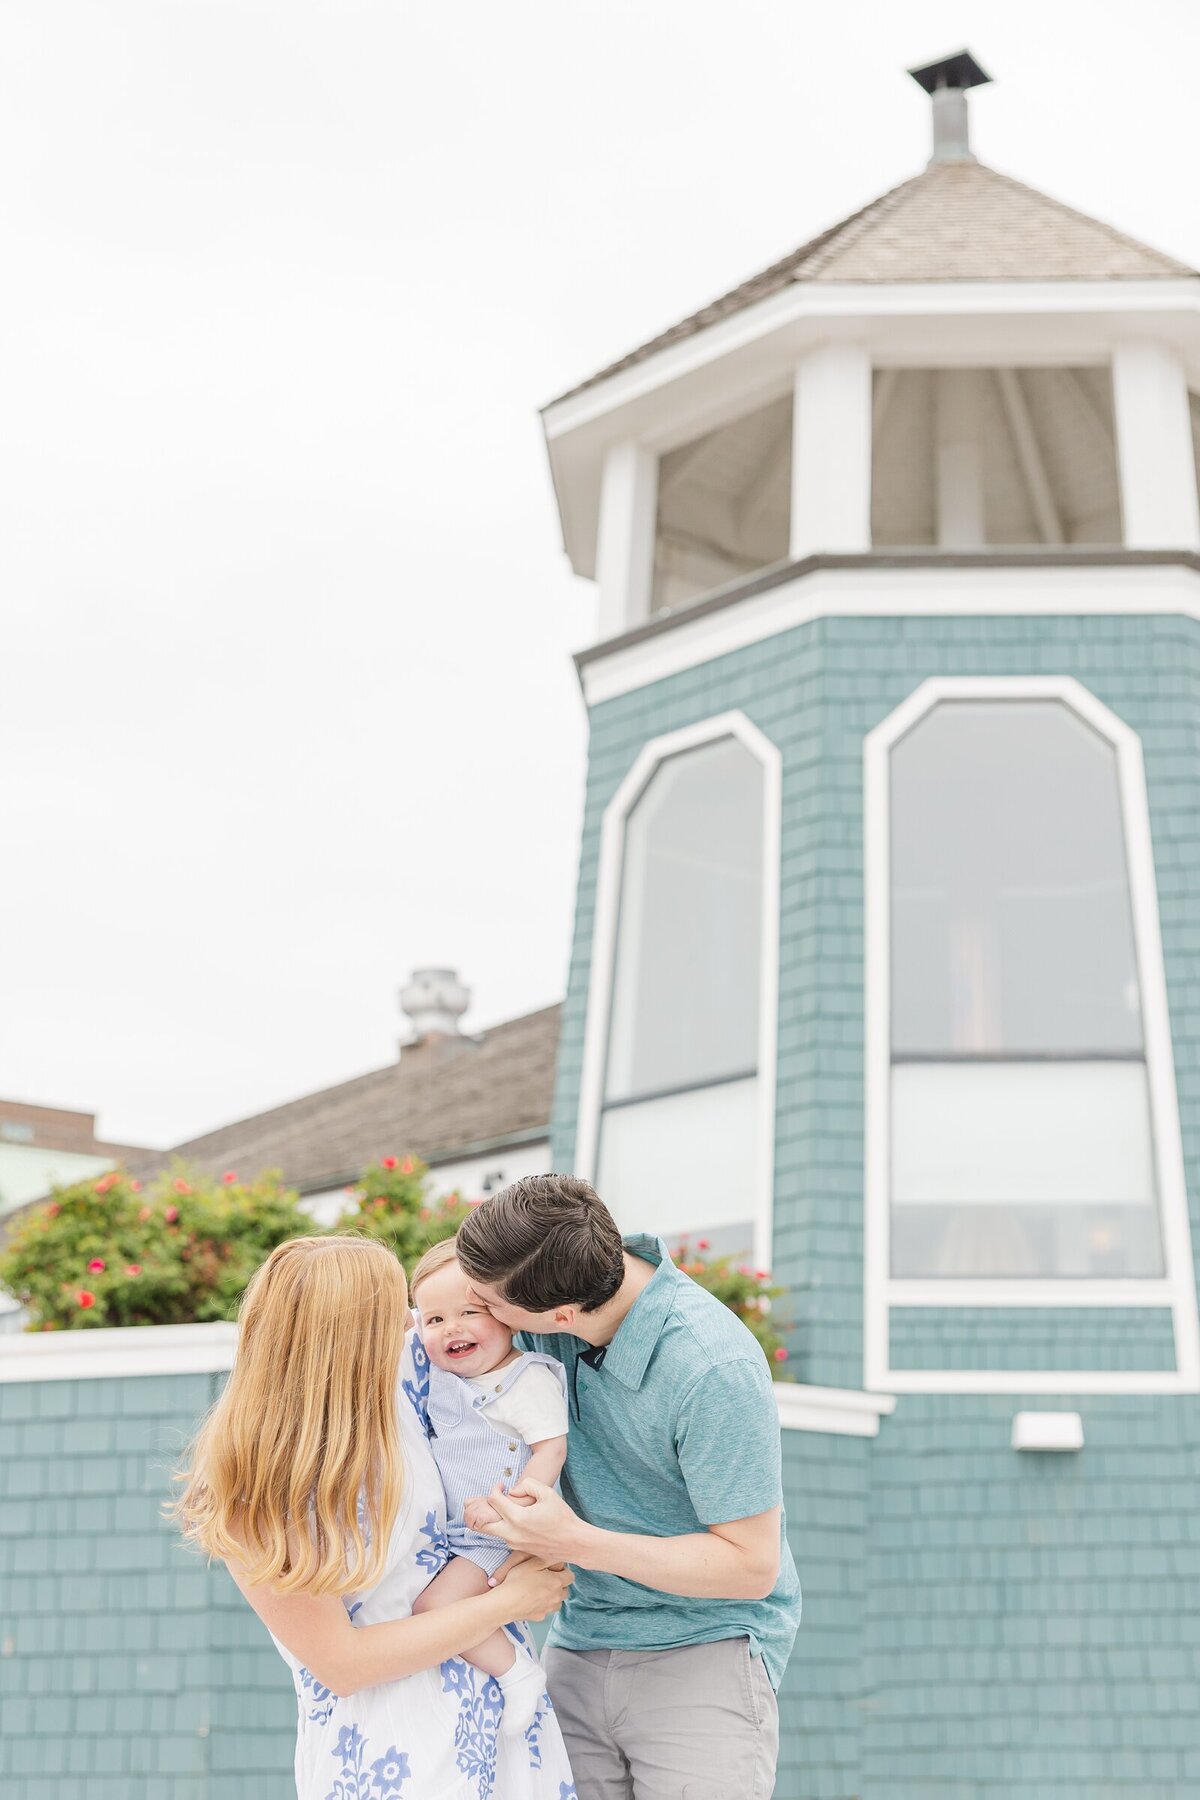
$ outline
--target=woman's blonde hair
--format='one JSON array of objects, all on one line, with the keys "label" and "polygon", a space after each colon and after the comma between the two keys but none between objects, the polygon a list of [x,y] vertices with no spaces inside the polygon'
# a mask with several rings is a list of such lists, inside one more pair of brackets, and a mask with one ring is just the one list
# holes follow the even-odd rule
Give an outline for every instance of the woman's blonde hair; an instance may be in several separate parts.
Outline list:
[{"label": "woman's blonde hair", "polygon": [[396,1387],[409,1306],[404,1271],[390,1250],[369,1238],[343,1235],[294,1239],[277,1247],[251,1280],[241,1304],[239,1340],[232,1374],[191,1447],[181,1493],[171,1509],[186,1537],[213,1556],[236,1561],[252,1584],[266,1583],[279,1591],[340,1595],[369,1587],[382,1576],[403,1493],[403,1459],[396,1413]]},{"label": "woman's blonde hair", "polygon": [[448,1264],[457,1260],[456,1238],[449,1238],[438,1242],[425,1252],[413,1269],[409,1282],[409,1292],[415,1303],[418,1284]]}]

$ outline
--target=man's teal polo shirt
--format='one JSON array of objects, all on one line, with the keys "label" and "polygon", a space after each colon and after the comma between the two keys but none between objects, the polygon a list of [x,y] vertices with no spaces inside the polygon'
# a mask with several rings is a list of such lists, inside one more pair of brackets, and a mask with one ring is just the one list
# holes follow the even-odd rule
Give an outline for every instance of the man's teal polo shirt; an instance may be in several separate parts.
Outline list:
[{"label": "man's teal polo shirt", "polygon": [[[521,1334],[524,1345],[558,1358],[566,1367],[570,1405],[568,1455],[561,1485],[565,1500],[591,1524],[611,1531],[673,1537],[782,1507],[780,1429],[771,1376],[760,1346],[733,1312],[676,1268],[662,1239],[640,1236],[624,1239],[628,1253],[658,1267],[608,1345],[596,1350],[571,1335]],[[798,1577],[781,1521],[781,1569],[773,1592],[763,1600],[678,1597],[610,1574],[579,1569],[565,1606],[553,1621],[549,1642],[564,1649],[666,1649],[742,1636],[760,1653],[773,1685],[778,1686],[799,1624],[801,1603]]]}]

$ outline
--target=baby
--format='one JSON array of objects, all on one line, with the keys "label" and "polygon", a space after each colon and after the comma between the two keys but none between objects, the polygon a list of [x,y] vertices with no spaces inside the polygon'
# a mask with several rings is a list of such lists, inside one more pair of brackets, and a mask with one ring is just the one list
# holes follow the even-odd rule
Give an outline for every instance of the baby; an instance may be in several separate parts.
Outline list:
[{"label": "baby", "polygon": [[[447,1536],[453,1555],[413,1604],[416,1614],[486,1592],[495,1572],[510,1552],[503,1540],[470,1529],[463,1514],[467,1501],[528,1476],[554,1487],[566,1459],[568,1420],[565,1372],[555,1358],[514,1349],[512,1332],[469,1296],[468,1283],[456,1259],[453,1240],[445,1240],[428,1251],[411,1274],[410,1294],[420,1317],[420,1334],[431,1363],[428,1408],[432,1450],[446,1494]],[[517,1657],[512,1639],[498,1630],[465,1655],[469,1662],[497,1679],[504,1696],[502,1731],[522,1735],[533,1719],[544,1690],[544,1674],[536,1663]]]}]

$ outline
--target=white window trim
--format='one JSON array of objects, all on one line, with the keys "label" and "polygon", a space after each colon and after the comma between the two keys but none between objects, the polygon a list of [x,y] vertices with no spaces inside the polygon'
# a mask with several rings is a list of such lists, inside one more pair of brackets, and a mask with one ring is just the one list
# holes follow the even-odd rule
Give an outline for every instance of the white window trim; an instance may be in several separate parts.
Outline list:
[{"label": "white window trim", "polygon": [[590,976],[580,1088],[575,1160],[577,1172],[590,1182],[595,1179],[606,1057],[611,1013],[621,879],[623,870],[626,820],[655,772],[664,760],[726,737],[734,737],[762,765],[764,781],[763,884],[758,1057],[759,1184],[751,1206],[756,1267],[771,1268],[775,1121],[782,760],[778,747],[740,711],[731,711],[651,740],[644,746],[604,812],[601,830]]},{"label": "white window trim", "polygon": [[[1200,1392],[1200,1331],[1145,775],[1138,735],[1077,681],[1067,677],[927,679],[864,741],[865,1112],[864,1386],[897,1392],[974,1393],[1152,1394]],[[1156,1280],[895,1280],[890,1273],[890,757],[893,746],[936,705],[948,700],[1031,700],[1060,700],[1115,747],[1127,857],[1166,1275]],[[1164,1307],[1172,1312],[1176,1363],[1174,1371],[979,1371],[895,1370],[890,1367],[890,1312],[895,1307]]]}]

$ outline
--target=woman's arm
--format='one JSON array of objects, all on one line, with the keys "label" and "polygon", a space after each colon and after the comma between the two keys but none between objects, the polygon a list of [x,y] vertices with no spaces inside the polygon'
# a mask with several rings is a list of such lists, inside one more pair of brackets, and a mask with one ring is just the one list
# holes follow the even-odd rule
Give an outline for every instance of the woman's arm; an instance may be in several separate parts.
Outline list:
[{"label": "woman's arm", "polygon": [[516,1617],[539,1619],[561,1606],[572,1578],[568,1570],[551,1570],[536,1562],[521,1566],[503,1588],[414,1617],[354,1628],[339,1597],[280,1593],[265,1586],[249,1584],[242,1570],[229,1562],[232,1579],[269,1631],[333,1693],[343,1698],[363,1689],[403,1678],[473,1648]]}]

